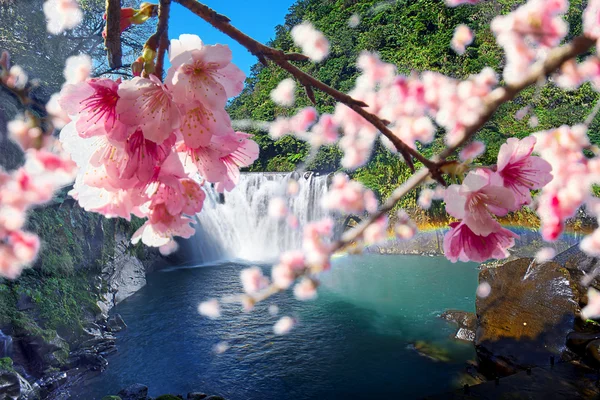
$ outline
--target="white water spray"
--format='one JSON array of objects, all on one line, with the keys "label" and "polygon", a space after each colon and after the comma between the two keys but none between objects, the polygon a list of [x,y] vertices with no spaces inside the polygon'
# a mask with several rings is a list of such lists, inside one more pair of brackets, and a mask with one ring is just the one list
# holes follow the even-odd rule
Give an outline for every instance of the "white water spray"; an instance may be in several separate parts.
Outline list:
[{"label": "white water spray", "polygon": [[[311,173],[305,173],[301,176],[297,173],[246,173],[241,176],[240,182],[234,190],[224,194],[224,203],[220,203],[219,194],[208,187],[203,210],[197,215],[199,223],[197,227],[198,233],[195,238],[200,260],[205,263],[223,260],[274,261],[282,251],[301,248],[302,226],[308,222],[327,217],[327,212],[321,207],[320,200],[327,191],[327,175],[317,176]],[[277,221],[267,215],[269,202],[272,198],[285,196],[288,183],[292,179],[297,179],[299,186],[298,194],[288,199],[288,206],[292,214],[298,218],[299,228],[293,230],[285,220]]]}]

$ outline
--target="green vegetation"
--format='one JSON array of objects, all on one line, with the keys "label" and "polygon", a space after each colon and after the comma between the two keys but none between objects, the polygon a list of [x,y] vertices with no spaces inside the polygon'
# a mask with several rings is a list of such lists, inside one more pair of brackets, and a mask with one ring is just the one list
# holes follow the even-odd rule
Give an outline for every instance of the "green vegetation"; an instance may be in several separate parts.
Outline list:
[{"label": "green vegetation", "polygon": [[181,398],[173,395],[167,394],[166,395],[162,395],[156,398],[155,400],[181,400]]},{"label": "green vegetation", "polygon": [[[503,52],[497,45],[488,25],[495,14],[507,12],[524,1],[505,0],[453,8],[446,7],[443,1],[433,0],[382,2],[378,0],[369,0],[357,2],[344,0],[301,0],[292,6],[282,25],[276,27],[276,36],[269,45],[286,51],[297,52],[290,35],[291,27],[302,21],[310,21],[330,39],[331,53],[323,63],[297,63],[302,69],[335,88],[347,92],[352,88],[359,73],[355,61],[362,50],[377,51],[383,60],[395,64],[401,74],[430,70],[440,72],[458,78],[465,78],[489,66],[500,72],[503,64]],[[487,152],[477,161],[487,165],[495,164],[500,145],[509,137],[524,137],[535,131],[583,121],[599,96],[588,83],[576,91],[564,92],[550,83],[542,88],[537,96],[535,87],[527,90],[513,102],[503,106],[475,137],[487,143]],[[335,147],[322,148],[313,159],[309,157],[309,147],[303,142],[289,136],[276,141],[270,139],[267,132],[250,129],[261,148],[260,158],[250,169],[256,171],[290,171],[306,161],[306,169],[329,172],[339,170],[340,151]],[[266,67],[258,63],[254,66],[243,93],[232,101],[228,109],[233,119],[250,119],[260,121],[271,121],[280,116],[290,115],[295,111],[275,105],[269,98],[269,93],[283,79],[289,77],[288,73],[273,65]],[[402,182],[410,175],[406,166],[382,146],[378,146],[370,162],[353,173],[356,178],[374,190],[380,198],[386,198],[397,184]],[[454,54],[449,45],[455,26],[466,23],[475,32],[475,41],[462,56]],[[584,1],[572,1],[567,19],[571,27],[571,36],[581,33],[581,13]],[[531,104],[540,124],[534,129],[529,127],[527,118],[519,122],[513,117],[518,110]],[[333,112],[335,100],[315,90],[318,112]],[[432,144],[418,148],[428,157],[443,149],[443,133],[441,130]],[[299,84],[296,91],[297,110],[311,104]],[[598,122],[593,122],[590,132],[592,141],[600,143]],[[409,208],[415,205],[417,194],[413,192],[400,206]],[[360,24],[355,28],[349,28],[347,21],[354,14],[360,15]]]},{"label": "green vegetation", "polygon": [[5,358],[0,358],[0,370],[9,371],[11,372],[14,371],[13,366],[13,360],[9,357],[3,357]]}]

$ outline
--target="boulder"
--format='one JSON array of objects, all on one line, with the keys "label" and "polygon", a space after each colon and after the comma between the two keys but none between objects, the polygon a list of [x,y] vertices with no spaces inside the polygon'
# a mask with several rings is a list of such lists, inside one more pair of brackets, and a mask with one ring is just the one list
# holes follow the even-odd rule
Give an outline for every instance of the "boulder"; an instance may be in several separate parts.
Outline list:
[{"label": "boulder", "polygon": [[207,397],[203,400],[226,400],[222,397],[217,395],[212,395]]},{"label": "boulder", "polygon": [[123,400],[147,400],[148,391],[148,387],[144,385],[140,384],[132,384],[118,393],[118,396]]},{"label": "boulder", "polygon": [[477,298],[476,305],[478,320],[475,341],[476,349],[481,371],[488,376],[505,376],[527,367],[550,365],[552,356],[556,361],[570,358],[566,345],[567,336],[574,328],[576,316],[579,309],[577,299],[577,285],[573,283],[568,271],[557,263],[551,262],[540,265],[533,264],[532,259],[524,258],[509,262],[497,268],[485,268],[480,272],[479,281],[489,283],[491,287],[491,294],[485,298]]},{"label": "boulder", "polygon": [[21,393],[21,389],[20,380],[18,374],[14,371],[7,370],[3,369],[4,370],[0,370],[0,399],[12,400],[16,400],[20,397]]},{"label": "boulder", "polygon": [[127,328],[127,326],[120,314],[115,314],[114,316],[110,317],[107,321],[107,325],[111,332],[117,332],[122,330],[123,329]]},{"label": "boulder", "polygon": [[471,342],[473,342],[475,338],[475,334],[477,323],[477,318],[475,314],[471,312],[462,311],[458,310],[447,310],[440,315],[440,319],[441,318],[456,325],[458,329],[454,336],[456,339]]}]

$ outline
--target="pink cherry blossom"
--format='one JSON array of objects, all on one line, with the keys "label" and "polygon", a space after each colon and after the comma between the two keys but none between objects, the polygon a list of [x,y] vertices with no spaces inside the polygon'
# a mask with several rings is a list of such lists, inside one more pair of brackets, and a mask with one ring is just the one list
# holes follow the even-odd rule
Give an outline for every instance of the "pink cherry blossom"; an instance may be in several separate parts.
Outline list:
[{"label": "pink cherry blossom", "polygon": [[478,286],[476,292],[477,297],[482,298],[487,298],[491,292],[491,285],[487,282],[481,282]]},{"label": "pink cherry blossom", "polygon": [[581,310],[581,315],[582,319],[594,319],[600,317],[600,293],[595,289],[590,287],[587,292],[588,302],[586,306]]},{"label": "pink cherry blossom", "polygon": [[53,93],[46,105],[46,110],[52,119],[52,122],[55,128],[60,129],[70,122],[71,120],[66,111],[63,110],[59,103],[60,97],[60,93]]},{"label": "pink cherry blossom", "polygon": [[231,51],[227,45],[204,45],[199,37],[194,35],[181,35],[179,40],[175,39],[171,40],[169,55],[172,66],[168,71],[166,81],[173,91],[174,98],[180,103],[192,100],[201,102],[211,109],[220,109],[224,108],[228,97],[237,96],[243,88],[245,75],[238,67],[231,63],[232,56]]},{"label": "pink cherry blossom", "polygon": [[280,263],[274,266],[271,271],[271,277],[274,285],[281,289],[287,289],[292,285],[296,278],[296,274],[293,268],[289,265]]},{"label": "pink cherry blossom", "polygon": [[474,36],[473,32],[471,30],[467,25],[462,24],[457,26],[454,32],[454,34],[451,42],[451,46],[454,51],[460,55],[464,54],[466,47],[473,42]]},{"label": "pink cherry blossom", "polygon": [[210,142],[213,134],[219,135],[231,131],[231,126],[229,117],[225,110],[212,110],[203,105],[203,103],[195,101],[191,101],[184,104],[180,105],[180,109],[182,117],[181,121],[180,132],[187,147],[191,149],[197,148],[201,146],[207,146]]},{"label": "pink cherry blossom", "polygon": [[119,140],[125,139],[127,134],[127,127],[121,123],[117,114],[117,105],[119,98],[118,89],[120,84],[109,79],[99,78],[95,78],[74,85],[68,84],[64,86],[60,94],[59,104],[65,112],[72,116],[78,116],[76,123],[76,129],[79,135],[84,138],[95,136],[106,135],[113,137]]},{"label": "pink cherry blossom", "polygon": [[302,301],[315,299],[317,296],[317,292],[315,282],[311,279],[307,278],[303,278],[299,283],[295,285],[294,290],[294,294],[295,298]]},{"label": "pink cherry blossom", "polygon": [[270,96],[273,101],[277,104],[281,106],[290,107],[294,104],[295,100],[295,91],[296,85],[294,80],[290,78],[286,78],[279,83],[275,89],[271,91]]},{"label": "pink cherry blossom", "polygon": [[364,241],[368,244],[376,244],[382,242],[386,240],[388,235],[387,234],[388,220],[386,216],[382,216],[366,227],[363,233],[363,237]]},{"label": "pink cherry blossom", "polygon": [[552,178],[551,172],[552,168],[548,162],[539,157],[530,155],[533,151],[536,141],[535,136],[529,136],[521,140],[514,138],[509,138],[506,143],[501,146],[498,156],[497,172],[500,177],[502,177],[504,186],[512,190],[519,206],[525,204],[529,204],[531,200],[530,190],[543,188]]},{"label": "pink cherry blossom", "polygon": [[502,259],[508,256],[508,249],[514,246],[514,239],[519,236],[502,227],[495,220],[489,219],[488,235],[479,235],[472,231],[465,222],[455,222],[450,224],[451,229],[444,235],[444,254],[450,261],[455,262],[459,260],[465,262],[470,261],[479,262],[483,262],[491,258],[498,259]]},{"label": "pink cherry blossom", "polygon": [[47,31],[56,35],[61,33],[66,30],[71,29],[80,24],[83,19],[83,13],[79,6],[77,0],[46,0],[43,6],[43,10],[47,21]]},{"label": "pink cherry blossom", "polygon": [[588,235],[582,240],[580,244],[580,248],[587,254],[596,257],[600,257],[600,229],[595,229],[592,234]]},{"label": "pink cherry blossom", "polygon": [[119,97],[116,104],[116,108],[120,121],[130,126],[139,127],[142,131],[145,138],[160,144],[169,137],[174,130],[180,127],[182,118],[178,107],[173,101],[171,93],[156,76],[150,75],[149,79],[138,77],[123,82],[119,85],[118,92]]},{"label": "pink cherry blossom", "polygon": [[596,0],[589,0],[586,8],[583,14],[583,31],[585,35],[591,38],[596,39],[600,39],[600,1]]},{"label": "pink cherry blossom", "polygon": [[296,323],[296,321],[292,318],[288,316],[284,316],[276,322],[274,326],[273,325],[273,330],[276,335],[284,335],[288,333],[289,333]]},{"label": "pink cherry blossom", "polygon": [[202,315],[212,319],[218,319],[221,315],[220,303],[216,299],[212,299],[207,301],[201,302],[198,307],[198,312]]},{"label": "pink cherry blossom", "polygon": [[452,185],[448,187],[445,193],[446,211],[452,216],[459,219],[464,219],[464,223],[469,226],[469,231],[473,231],[477,235],[486,236],[496,230],[496,223],[490,215],[492,213],[499,216],[503,216],[516,209],[514,196],[511,190],[500,185],[500,179],[496,174],[481,169],[469,173],[461,185]]},{"label": "pink cherry blossom", "polygon": [[455,7],[462,4],[477,4],[477,3],[482,0],[445,0],[446,4],[451,7]]},{"label": "pink cherry blossom", "polygon": [[258,158],[259,152],[259,147],[257,143],[250,139],[251,135],[241,132],[235,132],[233,138],[237,143],[238,145],[236,149],[230,153],[220,158],[221,162],[226,166],[226,174],[221,181],[216,183],[216,188],[218,192],[231,191],[239,183],[240,171],[241,168],[250,166]]},{"label": "pink cherry blossom", "polygon": [[417,203],[420,207],[424,209],[428,209],[430,208],[432,203],[433,197],[435,193],[432,189],[428,188],[423,188],[420,192],[417,202]]},{"label": "pink cherry blossom", "polygon": [[303,53],[313,61],[318,62],[322,61],[329,55],[329,42],[321,32],[314,28],[314,26],[309,22],[304,22],[295,26],[294,26],[290,32],[295,45],[300,47]]},{"label": "pink cherry blossom", "polygon": [[360,23],[360,17],[359,15],[355,13],[356,14],[352,14],[348,21],[348,26],[351,28],[356,28]]},{"label": "pink cherry blossom", "polygon": [[262,270],[258,267],[252,267],[241,270],[240,277],[245,292],[249,294],[253,294],[258,292],[264,289],[269,285],[269,279],[262,274]]},{"label": "pink cherry blossom", "polygon": [[378,203],[373,192],[365,187],[359,182],[352,180],[344,173],[336,173],[333,178],[329,191],[323,197],[321,202],[324,208],[348,213],[360,214],[366,211],[371,213],[377,210]]},{"label": "pink cherry blossom", "polygon": [[554,248],[550,247],[544,247],[539,250],[535,255],[535,259],[537,263],[544,263],[549,261],[553,259],[556,254],[556,250]]},{"label": "pink cherry blossom", "polygon": [[283,218],[288,214],[289,210],[286,203],[285,199],[279,197],[275,197],[270,200],[268,208],[268,216],[275,219],[279,219]]},{"label": "pink cherry blossom", "polygon": [[394,231],[397,237],[404,240],[411,239],[415,235],[417,231],[417,227],[415,223],[410,218],[406,212],[402,209],[397,212],[397,218],[396,222],[394,226]]},{"label": "pink cherry blossom", "polygon": [[304,227],[303,236],[303,249],[305,252],[306,265],[321,270],[325,270],[329,269],[330,265],[331,240],[333,233],[333,220],[329,218],[326,218],[321,220],[309,223]]},{"label": "pink cherry blossom", "polygon": [[83,82],[89,78],[91,73],[92,67],[92,61],[90,57],[86,54],[79,54],[81,55],[72,56],[67,58],[63,74],[66,80],[66,84],[75,84]]},{"label": "pink cherry blossom", "polygon": [[23,117],[20,117],[8,122],[7,127],[8,133],[10,138],[17,143],[18,143],[23,150],[34,147],[37,144],[42,145],[45,139],[40,128],[34,124],[32,120],[27,120]]},{"label": "pink cherry blossom", "polygon": [[472,160],[478,157],[485,152],[485,143],[478,141],[474,141],[468,145],[464,148],[463,148],[459,154],[460,161],[465,161]]}]

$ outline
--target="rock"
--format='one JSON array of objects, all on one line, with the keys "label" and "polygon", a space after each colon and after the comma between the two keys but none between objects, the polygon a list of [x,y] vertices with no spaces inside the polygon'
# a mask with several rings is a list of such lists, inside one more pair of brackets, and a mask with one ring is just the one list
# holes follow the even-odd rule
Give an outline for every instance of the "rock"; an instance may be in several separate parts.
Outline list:
[{"label": "rock", "polygon": [[574,332],[569,333],[567,337],[567,344],[573,351],[580,352],[584,350],[588,343],[595,340],[600,339],[600,332]]},{"label": "rock", "polygon": [[23,311],[33,309],[35,308],[35,303],[34,303],[32,298],[24,293],[21,293],[18,298],[16,306],[19,311]]},{"label": "rock", "polygon": [[17,400],[20,396],[21,392],[21,388],[20,381],[18,375],[15,371],[4,370],[0,370],[0,399],[13,400]]},{"label": "rock", "polygon": [[182,396],[167,394],[166,395],[162,395],[158,397],[155,399],[153,400],[182,400],[183,398]]},{"label": "rock", "polygon": [[187,400],[201,400],[206,399],[207,395],[203,393],[197,392],[191,392],[187,394]]},{"label": "rock", "polygon": [[132,384],[118,393],[118,396],[123,400],[147,400],[148,388],[147,386],[140,384]]},{"label": "rock", "polygon": [[456,324],[458,327],[458,329],[454,336],[457,339],[470,342],[474,341],[475,337],[475,333],[477,322],[477,318],[475,314],[471,312],[462,311],[458,310],[447,310],[440,315],[440,318],[444,319],[449,322]]},{"label": "rock", "polygon": [[146,285],[145,269],[141,261],[124,250],[128,245],[128,239],[122,234],[118,234],[116,240],[117,254],[113,261],[107,264],[102,271],[102,275],[105,282],[107,282],[109,292],[105,297],[106,307],[111,308],[133,294]]},{"label": "rock", "polygon": [[52,373],[48,373],[42,378],[35,382],[40,389],[40,394],[43,399],[51,392],[55,390],[64,384],[67,380],[67,374],[64,372],[56,372]]},{"label": "rock", "polygon": [[115,314],[115,315],[109,318],[107,322],[107,325],[111,332],[117,332],[122,330],[123,329],[127,328],[127,326],[120,314]]},{"label": "rock", "polygon": [[434,361],[439,362],[447,362],[451,361],[450,356],[448,350],[435,344],[423,341],[418,341],[413,344],[414,349],[422,356],[426,357]]},{"label": "rock", "polygon": [[578,310],[576,285],[572,282],[568,271],[555,262],[534,266],[531,259],[519,259],[492,269],[485,269],[480,272],[479,281],[489,283],[491,287],[491,294],[485,298],[477,298],[476,305],[478,320],[475,343],[481,372],[489,376],[504,376],[526,367],[549,365],[552,356],[556,361],[567,358],[566,337],[574,328],[576,314]]},{"label": "rock", "polygon": [[119,396],[109,395],[110,396],[106,396],[101,399],[103,400],[122,400]]},{"label": "rock", "polygon": [[594,340],[590,342],[589,342],[587,346],[586,347],[586,357],[592,365],[596,367],[600,367],[600,340]]},{"label": "rock", "polygon": [[217,395],[213,395],[206,397],[205,400],[226,400],[222,397]]}]

